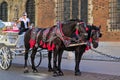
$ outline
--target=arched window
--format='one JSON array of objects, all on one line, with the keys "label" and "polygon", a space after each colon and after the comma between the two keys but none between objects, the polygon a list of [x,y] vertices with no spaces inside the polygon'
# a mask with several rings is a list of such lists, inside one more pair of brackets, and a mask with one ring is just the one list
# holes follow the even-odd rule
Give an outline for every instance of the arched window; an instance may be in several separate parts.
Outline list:
[{"label": "arched window", "polygon": [[0,6],[0,19],[4,21],[7,21],[8,17],[8,6],[7,2],[2,2]]},{"label": "arched window", "polygon": [[35,1],[33,0],[27,0],[26,5],[26,11],[28,15],[28,17],[30,20],[30,22],[35,24]]}]

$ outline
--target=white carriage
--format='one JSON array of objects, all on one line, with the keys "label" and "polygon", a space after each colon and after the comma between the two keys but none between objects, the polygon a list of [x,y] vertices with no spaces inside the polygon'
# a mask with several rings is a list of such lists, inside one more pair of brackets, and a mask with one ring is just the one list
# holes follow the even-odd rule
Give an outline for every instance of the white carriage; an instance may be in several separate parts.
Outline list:
[{"label": "white carriage", "polygon": [[[23,47],[17,48],[16,45],[18,45],[17,42],[19,40],[18,36],[19,37],[18,33],[19,31],[17,27],[15,26],[17,25],[13,25],[13,22],[2,22],[2,24],[3,25],[0,25],[0,28],[5,28],[6,26],[6,29],[0,31],[0,68],[4,70],[5,70],[9,69],[12,63],[12,58],[13,60],[15,56],[20,55],[24,55],[24,42],[22,46]],[[35,62],[37,64],[35,64],[37,68],[40,64],[42,59],[42,55],[40,51],[42,50],[38,49],[36,56],[38,58],[35,58]],[[31,53],[31,50],[28,52]],[[1,23],[0,21],[0,24],[1,24]],[[30,60],[29,58],[28,60]]]}]

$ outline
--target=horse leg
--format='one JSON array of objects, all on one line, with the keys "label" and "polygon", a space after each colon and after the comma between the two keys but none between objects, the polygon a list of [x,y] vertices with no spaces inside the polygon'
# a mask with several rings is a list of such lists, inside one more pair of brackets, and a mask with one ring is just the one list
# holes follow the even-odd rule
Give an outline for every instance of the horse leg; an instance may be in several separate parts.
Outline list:
[{"label": "horse leg", "polygon": [[53,52],[53,75],[54,77],[58,76],[57,67],[57,52],[60,52],[56,50]]},{"label": "horse leg", "polygon": [[63,50],[60,50],[58,56],[58,72],[59,76],[63,76],[64,75],[61,69],[61,62],[62,58]]},{"label": "horse leg", "polygon": [[34,47],[32,51],[31,58],[31,60],[33,72],[38,72],[38,71],[35,66],[34,61],[37,50],[38,49]]},{"label": "horse leg", "polygon": [[27,64],[28,56],[28,50],[25,50],[24,61],[25,59],[24,69],[24,73],[28,73],[28,71],[29,73]]},{"label": "horse leg", "polygon": [[52,51],[48,51],[48,70],[49,72],[53,71],[51,64],[52,55]]},{"label": "horse leg", "polygon": [[78,76],[76,75],[81,75],[81,73],[79,67],[80,62],[83,54],[85,51],[84,45],[82,48],[81,46],[77,48],[75,52],[75,75]]}]

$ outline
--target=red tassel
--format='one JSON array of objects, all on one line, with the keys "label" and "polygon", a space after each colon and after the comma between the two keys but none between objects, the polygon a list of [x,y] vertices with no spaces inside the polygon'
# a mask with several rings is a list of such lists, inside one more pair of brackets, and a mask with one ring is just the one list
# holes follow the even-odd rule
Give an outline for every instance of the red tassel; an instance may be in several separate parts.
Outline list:
[{"label": "red tassel", "polygon": [[76,29],[75,34],[78,35],[79,33],[78,29]]},{"label": "red tassel", "polygon": [[41,39],[40,44],[41,45],[43,45],[43,41]]},{"label": "red tassel", "polygon": [[91,46],[89,46],[89,49],[91,49]]},{"label": "red tassel", "polygon": [[47,46],[48,50],[51,51],[50,43],[48,43]]},{"label": "red tassel", "polygon": [[36,41],[32,39],[31,38],[29,42],[30,44],[30,48],[33,48],[35,45]]},{"label": "red tassel", "polygon": [[90,37],[89,42],[92,42],[92,38],[91,39]]},{"label": "red tassel", "polygon": [[88,47],[87,45],[85,50],[89,50],[89,45]]},{"label": "red tassel", "polygon": [[87,26],[86,29],[87,32],[89,30]]},{"label": "red tassel", "polygon": [[86,46],[86,49],[84,50],[88,50],[91,49],[91,46]]},{"label": "red tassel", "polygon": [[55,45],[56,44],[52,43],[52,48],[50,49],[54,50],[55,49]]},{"label": "red tassel", "polygon": [[43,48],[46,48],[47,47],[45,42],[43,45]]}]

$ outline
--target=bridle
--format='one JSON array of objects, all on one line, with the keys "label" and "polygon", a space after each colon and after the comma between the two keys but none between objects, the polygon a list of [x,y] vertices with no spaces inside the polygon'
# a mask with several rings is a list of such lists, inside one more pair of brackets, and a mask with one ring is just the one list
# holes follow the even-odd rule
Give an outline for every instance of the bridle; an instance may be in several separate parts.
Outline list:
[{"label": "bridle", "polygon": [[99,40],[100,32],[99,30],[91,30],[91,33],[90,42],[94,43],[92,42],[97,42],[98,44]]},{"label": "bridle", "polygon": [[[76,32],[75,32],[79,40],[83,40],[82,39],[83,36],[84,38],[88,36],[87,31],[88,30],[87,25],[83,22],[78,22],[76,26]],[[82,26],[82,27],[81,28],[81,26]],[[84,29],[83,30],[83,28],[84,28]]]},{"label": "bridle", "polygon": [[[77,43],[79,43],[85,40],[82,39],[81,35],[85,36],[84,35],[87,35],[87,33],[84,26],[81,27],[82,24],[84,23],[81,23],[81,22],[76,22],[75,30],[76,30],[75,33],[77,36],[78,39],[73,39],[72,37],[68,37],[68,36],[64,35],[64,33],[62,32],[62,26],[61,23],[57,25],[57,30],[56,31],[58,30],[57,34],[56,35],[64,42],[66,42],[67,41],[68,42],[68,45],[70,41],[73,41]],[[84,30],[84,31],[81,31]],[[85,24],[84,24],[85,25]],[[83,27],[83,28],[82,27]],[[82,28],[82,29],[81,28]],[[84,28],[84,29],[83,29]],[[85,33],[85,34],[84,34]]]}]

